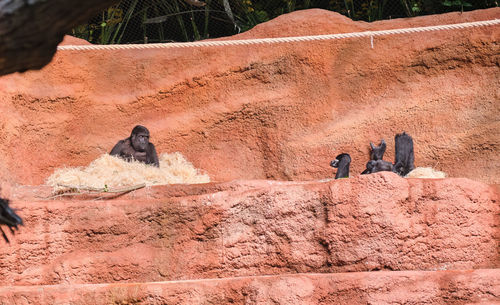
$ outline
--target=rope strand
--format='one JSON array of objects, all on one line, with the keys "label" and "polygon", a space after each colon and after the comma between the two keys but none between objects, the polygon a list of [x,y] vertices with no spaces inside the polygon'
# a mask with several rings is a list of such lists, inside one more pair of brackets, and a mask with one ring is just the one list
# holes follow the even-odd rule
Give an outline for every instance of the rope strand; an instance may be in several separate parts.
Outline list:
[{"label": "rope strand", "polygon": [[78,50],[82,51],[91,50],[108,50],[131,49],[145,49],[168,48],[184,48],[193,47],[216,46],[244,45],[298,42],[328,40],[365,37],[369,37],[388,35],[403,34],[434,31],[444,30],[461,29],[476,27],[497,25],[500,24],[500,19],[494,19],[492,20],[482,21],[454,24],[433,26],[374,31],[356,32],[350,33],[292,37],[268,38],[255,39],[237,40],[213,41],[204,41],[177,43],[134,44],[110,45],[68,45],[58,46],[57,49],[62,51],[67,50]]}]

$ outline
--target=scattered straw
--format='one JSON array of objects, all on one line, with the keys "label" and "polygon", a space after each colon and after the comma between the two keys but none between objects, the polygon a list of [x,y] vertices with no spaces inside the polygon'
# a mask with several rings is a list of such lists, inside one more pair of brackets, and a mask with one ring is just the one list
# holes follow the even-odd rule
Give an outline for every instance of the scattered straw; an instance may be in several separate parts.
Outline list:
[{"label": "scattered straw", "polygon": [[206,183],[210,181],[208,174],[203,174],[184,158],[181,153],[176,152],[171,154],[162,154],[159,159],[160,163],[160,168],[148,165],[137,161],[127,162],[117,157],[104,154],[92,162],[86,167],[57,169],[46,181],[47,184],[54,187],[55,192],[67,190],[69,186],[80,188],[92,188],[96,189],[124,187],[134,185],[144,184],[147,186],[167,184],[189,184]]},{"label": "scattered straw", "polygon": [[405,176],[407,178],[424,178],[435,179],[444,178],[446,177],[446,173],[434,169],[430,167],[417,167]]}]

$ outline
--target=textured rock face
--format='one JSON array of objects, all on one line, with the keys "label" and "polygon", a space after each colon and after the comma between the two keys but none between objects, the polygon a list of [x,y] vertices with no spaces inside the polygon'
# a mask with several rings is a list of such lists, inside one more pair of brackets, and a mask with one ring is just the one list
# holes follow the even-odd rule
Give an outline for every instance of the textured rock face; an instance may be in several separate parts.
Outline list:
[{"label": "textured rock face", "polygon": [[17,305],[20,299],[26,304],[58,305],[73,304],[83,305],[120,304],[279,304],[287,305],[304,304],[316,305],[321,304],[363,305],[368,304],[479,304],[487,305],[496,304],[500,295],[500,278],[496,270],[477,270],[473,271],[410,272],[386,272],[326,274],[320,274],[248,277],[225,279],[133,284],[67,285],[46,286],[41,289],[37,287],[0,287],[0,302]]},{"label": "textured rock face", "polygon": [[[384,137],[389,145],[385,159],[393,160],[394,134],[405,130],[414,137],[417,166],[432,166],[454,177],[466,177],[492,184],[500,184],[499,123],[499,26],[472,29],[377,37],[372,50],[368,38],[304,43],[160,50],[80,51],[59,51],[52,63],[40,71],[0,77],[0,154],[0,179],[25,184],[41,184],[57,167],[86,165],[104,152],[109,152],[116,141],[127,136],[134,125],[143,124],[151,130],[152,138],[159,152],[179,151],[216,181],[239,179],[270,179],[299,180],[320,179],[333,176],[328,162],[340,152],[348,152],[354,160],[350,168],[354,174],[362,171],[368,158],[368,143]],[[388,29],[464,22],[498,18],[498,9],[370,23],[354,22],[335,13],[319,10],[300,11],[280,17],[233,38],[291,36]]]},{"label": "textured rock face", "polygon": [[[113,199],[86,197],[41,200],[51,192],[47,187],[3,186],[1,195],[10,198],[26,224],[13,236],[7,231],[11,244],[0,247],[0,304],[364,304],[492,304],[500,299],[500,211],[497,188],[483,183],[500,184],[498,81],[499,75],[498,26],[473,29],[376,38],[373,50],[368,39],[255,46],[220,47],[189,49],[58,52],[53,62],[41,71],[0,77],[0,181],[39,185],[56,167],[86,165],[127,135],[135,124],[147,125],[159,152],[179,151],[216,181],[246,179],[232,182],[147,188]],[[318,10],[296,12],[261,25],[237,38],[292,36],[400,28],[491,19],[498,16],[500,9],[371,23],[353,22],[335,13]],[[393,136],[404,129],[414,137],[417,166],[433,166],[459,178],[431,180],[403,179],[389,172],[358,177],[368,158],[368,142],[385,138],[388,143],[387,160],[393,159]],[[350,179],[283,182],[250,179],[311,180],[334,176],[328,162],[339,152],[351,153],[353,160]],[[69,37],[64,44],[86,44]]]},{"label": "textured rock face", "polygon": [[203,185],[156,187],[135,192],[120,199],[100,201],[80,200],[34,201],[32,194],[43,195],[43,189],[18,188],[11,191],[14,204],[25,221],[25,226],[11,238],[12,245],[0,248],[0,285],[30,285],[139,282],[295,273],[326,273],[389,270],[440,270],[494,268],[500,267],[498,194],[488,185],[466,179],[448,179],[438,180],[404,179],[392,173],[380,173],[354,178],[323,182],[285,182],[253,181]]}]

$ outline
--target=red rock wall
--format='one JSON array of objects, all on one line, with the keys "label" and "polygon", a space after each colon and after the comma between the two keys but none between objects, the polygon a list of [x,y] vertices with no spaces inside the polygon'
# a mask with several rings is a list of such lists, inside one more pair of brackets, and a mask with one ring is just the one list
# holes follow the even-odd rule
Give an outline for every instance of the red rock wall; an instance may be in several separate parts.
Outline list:
[{"label": "red rock wall", "polygon": [[[41,184],[57,167],[86,165],[102,153],[109,152],[116,141],[127,136],[134,125],[143,124],[150,128],[153,140],[160,152],[180,151],[199,168],[207,171],[213,180],[264,179],[306,180],[332,177],[329,161],[340,152],[351,153],[353,175],[362,171],[368,158],[368,142],[385,138],[388,143],[387,160],[393,160],[393,136],[404,129],[414,137],[417,166],[432,166],[454,177],[466,177],[492,184],[500,184],[499,123],[499,26],[481,28],[377,37],[372,50],[369,38],[289,44],[171,49],[103,51],[59,51],[52,63],[40,71],[11,75],[0,78],[0,161],[0,179],[26,184]],[[234,38],[268,37],[324,34],[445,24],[499,18],[500,8],[488,10],[368,23],[352,21],[336,13],[320,10],[298,11],[272,20]]]},{"label": "red rock wall", "polygon": [[188,186],[169,186],[144,189],[114,200],[70,200],[40,201],[43,190],[24,187],[11,190],[13,205],[25,219],[25,225],[11,239],[11,245],[0,246],[0,285],[29,285],[142,282],[298,273],[328,273],[391,270],[462,270],[500,267],[498,194],[488,185],[462,178],[437,180],[405,179],[388,172],[326,182],[288,182],[254,181]]},{"label": "red rock wall", "polygon": [[385,272],[326,274],[308,274],[273,276],[260,276],[220,279],[148,283],[85,285],[75,285],[0,287],[0,302],[7,304],[25,304],[58,305],[74,304],[83,305],[136,304],[273,304],[293,305],[298,304],[316,305],[321,304],[344,305],[387,304],[444,304],[448,305],[477,304],[488,305],[497,304],[500,296],[500,278],[496,270],[473,270],[475,271],[405,272]]}]

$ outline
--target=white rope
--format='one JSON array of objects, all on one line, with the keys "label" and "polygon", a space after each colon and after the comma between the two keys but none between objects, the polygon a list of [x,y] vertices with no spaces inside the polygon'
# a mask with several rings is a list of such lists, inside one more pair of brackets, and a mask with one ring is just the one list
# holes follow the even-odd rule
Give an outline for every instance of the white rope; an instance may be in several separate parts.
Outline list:
[{"label": "white rope", "polygon": [[59,50],[107,50],[130,49],[144,49],[167,48],[185,48],[192,47],[215,46],[245,45],[258,44],[284,43],[325,40],[341,39],[370,36],[372,42],[374,36],[401,34],[424,32],[444,30],[460,29],[484,26],[490,26],[500,24],[500,19],[481,21],[464,23],[434,26],[407,28],[388,30],[359,32],[336,34],[309,36],[272,38],[237,40],[215,41],[205,41],[178,43],[135,44],[113,45],[65,45],[56,47]]}]

